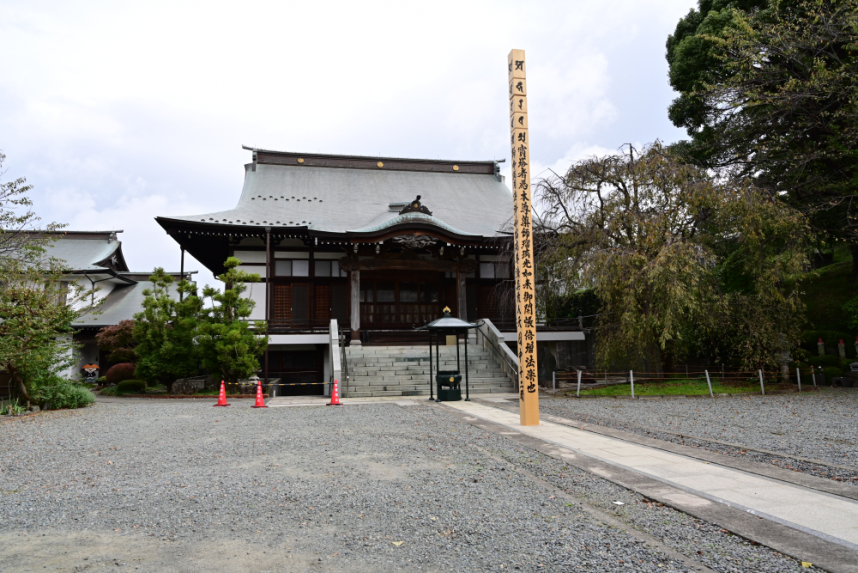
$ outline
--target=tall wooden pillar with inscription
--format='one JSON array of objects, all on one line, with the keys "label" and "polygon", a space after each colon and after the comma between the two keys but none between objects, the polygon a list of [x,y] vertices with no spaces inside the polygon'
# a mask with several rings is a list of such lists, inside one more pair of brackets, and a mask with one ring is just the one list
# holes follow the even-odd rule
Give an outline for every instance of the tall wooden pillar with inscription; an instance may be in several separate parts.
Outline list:
[{"label": "tall wooden pillar with inscription", "polygon": [[511,50],[508,59],[512,168],[515,268],[515,286],[518,354],[519,364],[520,424],[525,425],[539,425],[538,380],[536,342],[535,285],[532,234],[532,194],[530,184],[530,150],[528,120],[525,54],[523,50]]}]

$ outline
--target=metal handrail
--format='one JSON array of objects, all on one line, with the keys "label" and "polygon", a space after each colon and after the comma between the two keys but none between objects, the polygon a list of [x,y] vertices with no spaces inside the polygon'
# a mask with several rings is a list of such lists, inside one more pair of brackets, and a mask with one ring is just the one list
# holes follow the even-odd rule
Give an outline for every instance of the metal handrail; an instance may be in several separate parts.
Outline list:
[{"label": "metal handrail", "polygon": [[477,330],[483,337],[483,339],[489,343],[493,351],[510,369],[514,374],[514,381],[517,392],[519,388],[519,375],[517,365],[511,361],[509,359],[482,330],[485,324],[478,326]]}]

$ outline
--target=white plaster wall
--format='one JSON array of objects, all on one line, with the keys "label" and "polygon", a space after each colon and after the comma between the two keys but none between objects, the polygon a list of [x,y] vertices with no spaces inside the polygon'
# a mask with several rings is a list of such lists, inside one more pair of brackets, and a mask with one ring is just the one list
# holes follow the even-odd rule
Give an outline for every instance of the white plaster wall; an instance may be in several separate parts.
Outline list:
[{"label": "white plaster wall", "polygon": [[257,303],[253,310],[250,317],[251,320],[265,320],[265,283],[246,283],[247,289],[243,295]]},{"label": "white plaster wall", "polygon": [[266,272],[266,267],[259,265],[240,265],[236,268],[240,271],[243,271],[248,273],[257,274],[261,276],[259,277],[265,278],[267,273]]},{"label": "white plaster wall", "polygon": [[[82,299],[74,300],[69,301],[73,309],[79,309],[89,305],[93,299],[96,303],[104,299],[116,286],[112,281],[104,281],[95,284],[96,293],[93,297],[87,296]],[[86,292],[93,288],[92,283],[83,276],[71,282],[81,287],[82,292]]]},{"label": "white plaster wall", "polygon": [[[60,376],[68,379],[77,380],[81,379],[81,372],[80,366],[85,362],[82,362],[83,357],[80,351],[76,349],[69,349],[68,352],[77,360],[66,370],[58,373]],[[59,338],[67,340],[71,338],[71,335],[66,335]]]},{"label": "white plaster wall", "polygon": [[265,251],[235,251],[233,256],[239,259],[244,263],[266,263],[266,255]]}]

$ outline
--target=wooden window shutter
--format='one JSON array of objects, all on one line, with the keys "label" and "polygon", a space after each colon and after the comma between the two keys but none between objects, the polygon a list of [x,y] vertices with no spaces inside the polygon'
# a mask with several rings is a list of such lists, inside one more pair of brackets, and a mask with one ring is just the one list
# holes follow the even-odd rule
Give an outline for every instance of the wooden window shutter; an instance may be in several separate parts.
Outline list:
[{"label": "wooden window shutter", "polygon": [[330,318],[331,298],[330,287],[329,285],[314,285],[314,318],[316,321],[327,322]]},{"label": "wooden window shutter", "polygon": [[458,300],[457,285],[455,279],[452,281],[447,281],[445,292],[446,296],[446,300],[445,304],[451,311],[451,316],[458,317]]},{"label": "wooden window shutter", "polygon": [[347,286],[342,284],[335,284],[331,286],[331,317],[337,320],[341,328],[348,328],[350,324],[349,307],[349,290]]},{"label": "wooden window shutter", "polygon": [[292,284],[292,324],[303,325],[308,323],[310,318],[309,295],[309,284]]},{"label": "wooden window shutter", "polygon": [[[491,286],[481,286],[479,290],[479,312],[481,316],[478,318],[487,318],[495,322],[497,318],[497,309],[495,287]],[[475,316],[472,320],[477,318]]]},{"label": "wooden window shutter", "polygon": [[291,307],[292,303],[291,298],[291,285],[284,285],[278,284],[274,286],[273,317],[275,321],[290,321],[292,316]]}]

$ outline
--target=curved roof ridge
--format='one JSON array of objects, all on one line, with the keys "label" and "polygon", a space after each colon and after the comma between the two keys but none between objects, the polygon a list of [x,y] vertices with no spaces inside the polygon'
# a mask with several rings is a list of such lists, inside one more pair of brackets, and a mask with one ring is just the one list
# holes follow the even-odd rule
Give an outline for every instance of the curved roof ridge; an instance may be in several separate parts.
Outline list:
[{"label": "curved roof ridge", "polygon": [[471,236],[476,237],[481,235],[465,232],[445,223],[436,217],[417,212],[402,214],[377,224],[347,231],[351,233],[364,233],[380,231],[400,224],[415,223],[425,223],[433,225],[451,233],[462,236]]},{"label": "curved roof ridge", "polygon": [[399,157],[375,155],[370,156],[364,155],[311,152],[293,151],[288,151],[260,148],[248,146],[242,144],[242,148],[249,151],[258,152],[310,156],[325,157],[385,160],[397,160],[416,161],[430,163],[434,162],[443,163],[457,162],[466,163],[501,163],[505,162],[505,158],[495,159],[476,160],[472,159],[433,159],[419,158]]}]

